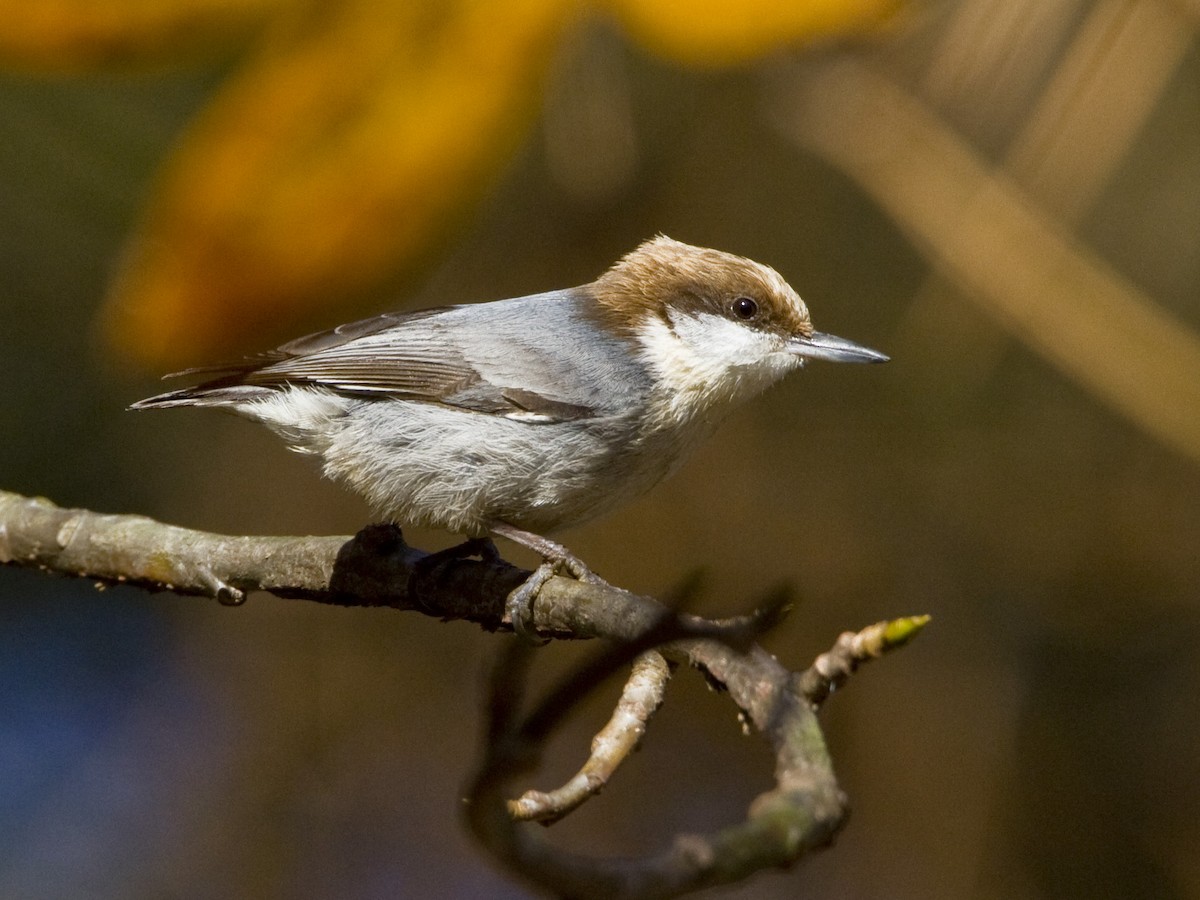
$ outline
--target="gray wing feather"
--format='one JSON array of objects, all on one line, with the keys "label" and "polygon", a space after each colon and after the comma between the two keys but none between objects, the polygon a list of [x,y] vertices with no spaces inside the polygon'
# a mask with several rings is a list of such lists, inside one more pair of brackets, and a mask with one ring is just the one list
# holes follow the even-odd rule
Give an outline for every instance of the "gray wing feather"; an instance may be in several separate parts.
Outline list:
[{"label": "gray wing feather", "polygon": [[578,288],[496,302],[382,315],[297,339],[243,365],[224,368],[225,375],[169,395],[176,403],[189,397],[199,400],[238,385],[280,389],[291,385],[308,384],[363,398],[399,397],[541,422],[561,421],[603,415],[628,407],[629,393],[642,393],[646,376],[619,338],[597,341],[594,326],[586,315],[586,290]]}]

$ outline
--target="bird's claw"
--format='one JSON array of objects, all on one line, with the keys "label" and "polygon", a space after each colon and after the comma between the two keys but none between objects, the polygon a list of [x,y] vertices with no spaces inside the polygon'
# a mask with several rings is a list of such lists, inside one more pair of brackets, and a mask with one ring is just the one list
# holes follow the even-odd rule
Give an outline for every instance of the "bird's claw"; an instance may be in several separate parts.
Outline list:
[{"label": "bird's claw", "polygon": [[535,645],[545,645],[549,640],[538,635],[534,624],[533,605],[536,598],[546,583],[560,571],[561,561],[546,560],[519,586],[507,596],[505,609],[515,635]]},{"label": "bird's claw", "polygon": [[604,580],[597,575],[578,558],[573,555],[568,554],[554,561],[558,568],[556,572],[565,572],[578,581],[593,584],[607,584]]},{"label": "bird's claw", "polygon": [[603,585],[607,583],[587,567],[579,558],[568,553],[561,556],[544,560],[525,581],[508,595],[505,609],[515,634],[536,645],[543,645],[549,641],[537,634],[534,618],[534,603],[541,590],[551,578],[564,573],[577,580],[585,583]]}]

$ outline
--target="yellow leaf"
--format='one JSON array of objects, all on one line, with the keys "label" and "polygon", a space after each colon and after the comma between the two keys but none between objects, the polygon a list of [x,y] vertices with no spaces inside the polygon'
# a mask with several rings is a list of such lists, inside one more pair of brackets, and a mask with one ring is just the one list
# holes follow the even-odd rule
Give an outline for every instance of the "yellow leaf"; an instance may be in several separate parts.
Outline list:
[{"label": "yellow leaf", "polygon": [[539,96],[542,76],[573,5],[556,0],[429,0],[386,4],[375,0],[325,1],[272,39],[259,57],[225,88],[195,124],[166,169],[109,303],[108,325],[126,351],[154,365],[227,357],[231,346],[260,338],[261,328],[306,315],[326,301],[372,284],[427,248],[451,213],[475,196],[515,147]]},{"label": "yellow leaf", "polygon": [[633,37],[657,54],[691,65],[704,66],[735,65],[764,55],[786,45],[825,37],[875,29],[892,17],[901,5],[900,0],[725,0],[604,0]]},{"label": "yellow leaf", "polygon": [[270,11],[290,0],[0,0],[0,65],[53,70],[78,70],[177,60],[179,55],[242,37],[265,20]]}]

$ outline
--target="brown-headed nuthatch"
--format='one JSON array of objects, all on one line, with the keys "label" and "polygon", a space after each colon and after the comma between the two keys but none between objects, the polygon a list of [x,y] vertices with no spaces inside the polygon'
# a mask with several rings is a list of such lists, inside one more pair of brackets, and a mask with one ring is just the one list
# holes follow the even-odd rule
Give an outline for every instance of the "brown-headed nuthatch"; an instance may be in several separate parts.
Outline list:
[{"label": "brown-headed nuthatch", "polygon": [[322,457],[325,474],[364,495],[379,514],[396,523],[432,526],[474,537],[497,533],[533,549],[544,557],[540,577],[515,592],[508,609],[518,630],[538,587],[561,565],[581,578],[591,575],[576,558],[543,534],[588,520],[644,492],[669,475],[732,409],[811,359],[880,363],[888,357],[849,341],[813,330],[807,306],[775,270],[732,254],[690,246],[662,236],[645,242],[590,284],[532,296],[377,316],[293,341],[259,357],[212,371],[218,377],[134,403],[136,409],[183,406],[220,407],[265,424],[298,451]]}]

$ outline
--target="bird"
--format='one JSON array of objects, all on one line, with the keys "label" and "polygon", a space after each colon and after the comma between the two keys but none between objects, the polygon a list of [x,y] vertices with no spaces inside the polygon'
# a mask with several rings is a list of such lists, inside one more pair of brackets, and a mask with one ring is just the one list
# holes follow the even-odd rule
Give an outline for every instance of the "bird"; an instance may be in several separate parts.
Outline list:
[{"label": "bird", "polygon": [[543,559],[535,574],[509,597],[507,609],[514,630],[526,635],[536,593],[551,575],[564,571],[584,580],[599,580],[583,562],[548,534],[593,519],[641,495],[672,474],[732,410],[811,360],[858,363],[884,363],[888,356],[851,341],[814,330],[807,305],[775,269],[740,256],[680,242],[661,234],[638,245],[590,284],[509,299],[378,315],[309,335],[240,362],[175,374],[207,376],[200,383],[139,400],[129,408],[213,407],[265,424],[297,452],[319,457],[325,475],[365,497],[375,514],[392,524],[435,527],[465,536],[472,545],[497,535],[528,547]]}]

